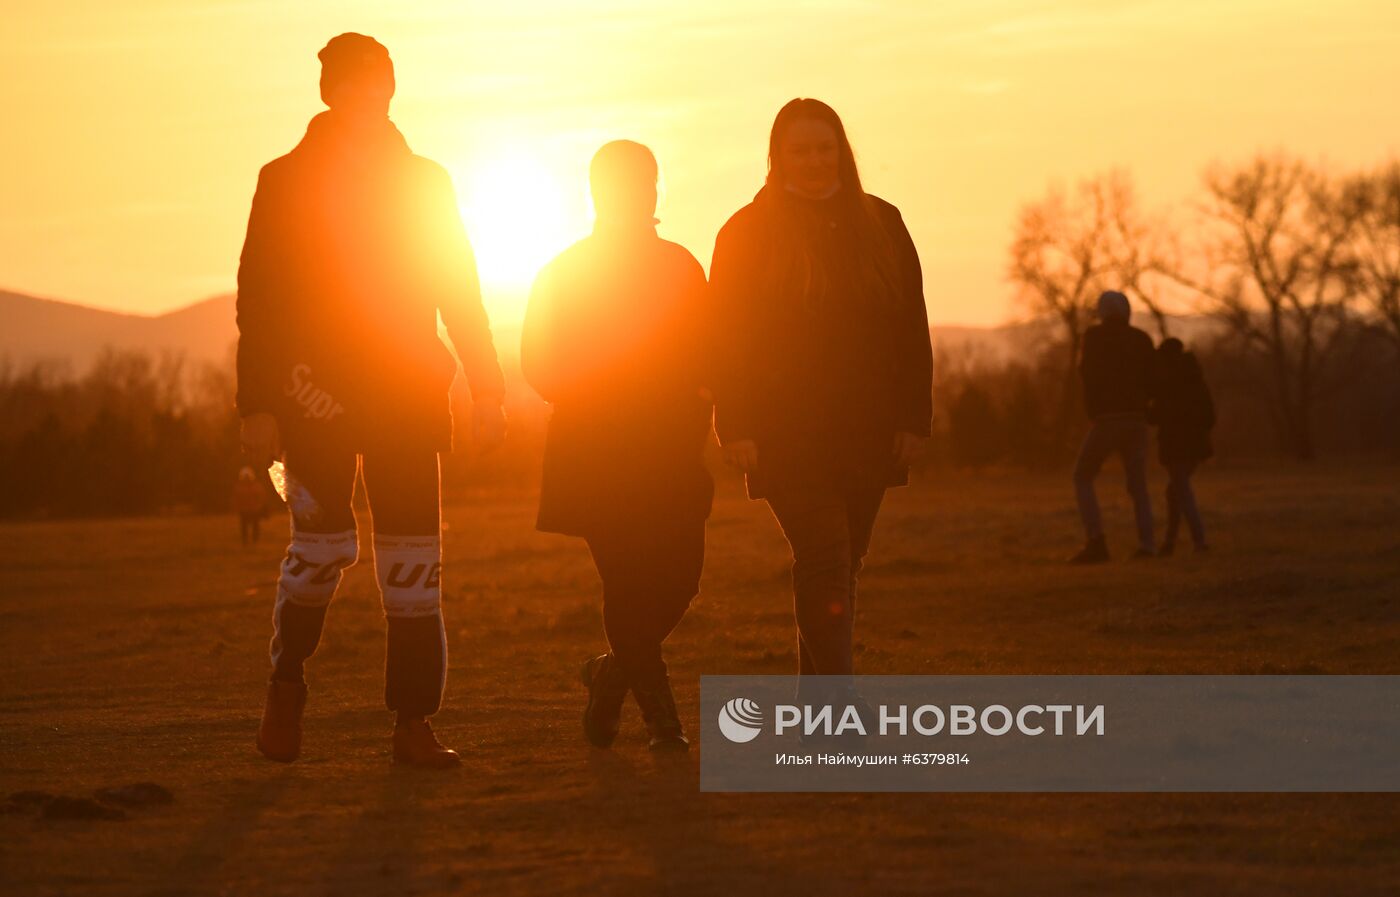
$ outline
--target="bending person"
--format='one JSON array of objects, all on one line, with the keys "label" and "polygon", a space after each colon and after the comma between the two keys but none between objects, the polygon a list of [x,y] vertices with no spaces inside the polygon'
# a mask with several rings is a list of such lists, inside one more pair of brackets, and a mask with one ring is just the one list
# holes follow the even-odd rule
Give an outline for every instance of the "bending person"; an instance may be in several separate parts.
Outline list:
[{"label": "bending person", "polygon": [[701,391],[700,317],[705,281],[702,267],[682,246],[660,239],[656,233],[657,163],[646,146],[617,140],[599,149],[589,169],[596,216],[593,234],[570,247],[542,270],[532,290],[522,337],[521,362],[525,378],[552,407],[545,451],[538,529],[585,537],[603,583],[603,624],[610,650],[585,663],[582,678],[589,691],[583,729],[590,743],[606,748],[618,734],[622,706],[630,689],[640,707],[654,750],[688,748],[670,686],[661,646],[698,592],[713,485],[701,459],[710,426],[711,405]]},{"label": "bending person", "polygon": [[897,208],[863,190],[850,144],[837,113],[821,101],[797,98],[780,109],[770,135],[767,182],[752,202],[730,218],[717,237],[710,273],[714,310],[716,428],[727,462],[746,473],[749,498],[767,500],[790,545],[800,674],[847,675],[853,672],[852,643],[857,580],[886,488],[908,482],[908,468],[930,434],[932,358],[919,259]]},{"label": "bending person", "polygon": [[503,381],[451,183],[441,166],[413,154],[387,115],[394,88],[393,65],[385,48],[368,36],[344,33],[321,50],[321,96],[330,109],[314,117],[298,147],[261,169],[238,274],[238,405],[244,448],[261,466],[285,456],[293,534],[277,583],[270,683],[256,745],[267,758],[286,762],[300,754],[306,686],[302,666],[316,649],[328,607],[345,570],[359,556],[351,496],[360,469],[374,517],[373,555],[387,622],[386,704],[397,715],[392,741],[395,761],[427,766],[455,766],[458,754],[440,745],[426,720],[441,704],[447,667],[445,631],[441,613],[442,579],[438,453],[452,448],[448,392],[457,364],[436,334],[439,312],[466,370],[474,401],[474,431],[482,448],[504,437]]}]

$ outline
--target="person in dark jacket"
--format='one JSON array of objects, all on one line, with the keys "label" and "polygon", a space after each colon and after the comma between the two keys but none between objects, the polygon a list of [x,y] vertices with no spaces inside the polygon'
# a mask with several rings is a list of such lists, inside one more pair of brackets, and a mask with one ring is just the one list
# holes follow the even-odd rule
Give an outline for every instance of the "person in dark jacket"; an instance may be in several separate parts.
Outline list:
[{"label": "person in dark jacket", "polygon": [[1100,322],[1085,331],[1080,366],[1085,407],[1092,423],[1079,453],[1073,476],[1079,508],[1087,540],[1084,548],[1071,558],[1071,563],[1099,563],[1110,558],[1093,483],[1104,461],[1113,453],[1122,460],[1128,490],[1134,505],[1139,544],[1135,557],[1150,557],[1155,553],[1151,505],[1146,480],[1148,440],[1147,413],[1153,387],[1155,352],[1150,336],[1129,324],[1131,309],[1127,297],[1122,292],[1106,291],[1099,297],[1097,309]]},{"label": "person in dark jacket", "polygon": [[1196,357],[1185,350],[1180,339],[1168,338],[1157,349],[1157,390],[1151,409],[1150,419],[1158,426],[1159,459],[1168,472],[1166,533],[1158,553],[1166,557],[1174,552],[1181,519],[1185,516],[1196,552],[1207,550],[1203,525],[1190,479],[1197,467],[1213,454],[1210,433],[1215,423],[1215,412],[1212,396]]},{"label": "person in dark jacket", "polygon": [[630,689],[641,709],[653,750],[687,749],[661,648],[698,592],[713,485],[701,457],[710,430],[711,402],[702,388],[704,270],[687,250],[656,235],[657,163],[649,148],[630,141],[613,141],[599,149],[589,168],[596,218],[592,234],[563,252],[539,274],[532,291],[522,334],[521,365],[527,381],[553,407],[547,433],[537,526],[542,530],[586,538],[603,584],[603,624],[610,651],[585,663],[582,678],[589,691],[583,729],[590,743],[606,748],[616,738],[623,703]]},{"label": "person in dark jacket", "polygon": [[440,707],[446,672],[446,638],[441,612],[441,556],[438,453],[452,449],[448,389],[457,364],[436,333],[439,313],[466,372],[474,402],[473,430],[482,448],[498,442],[504,435],[503,381],[450,178],[439,165],[413,154],[387,115],[395,77],[387,50],[372,38],[352,33],[333,38],[321,52],[321,96],[330,109],[314,117],[297,148],[261,169],[238,273],[238,394],[245,450],[261,465],[284,458],[293,535],[279,578],[271,651],[273,668],[257,746],[268,758],[289,762],[299,754],[306,688],[302,667],[318,643],[324,618],[343,570],[358,559],[351,494],[360,465],[374,515],[373,557],[387,620],[386,704],[397,714],[393,738],[394,760],[427,767],[455,765],[459,757],[438,742],[426,719]]},{"label": "person in dark jacket", "polygon": [[770,133],[768,181],[752,202],[729,219],[717,237],[711,268],[711,291],[715,317],[715,426],[728,462],[746,474],[749,497],[766,499],[791,546],[800,675],[849,675],[853,672],[852,639],[857,580],[886,488],[907,484],[908,469],[931,432],[932,355],[918,254],[897,208],[863,190],[850,144],[838,115],[827,105],[815,99],[794,99],[781,109]]},{"label": "person in dark jacket", "polygon": [[266,512],[267,496],[263,485],[258,481],[256,473],[252,467],[244,466],[240,470],[232,492],[232,504],[240,520],[240,533],[241,543],[245,546],[256,543],[260,535],[260,522]]}]

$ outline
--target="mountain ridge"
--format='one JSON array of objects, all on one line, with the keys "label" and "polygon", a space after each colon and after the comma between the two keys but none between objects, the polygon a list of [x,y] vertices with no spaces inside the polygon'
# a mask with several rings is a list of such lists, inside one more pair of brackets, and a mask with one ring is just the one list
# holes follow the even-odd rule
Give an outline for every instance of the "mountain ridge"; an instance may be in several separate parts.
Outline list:
[{"label": "mountain ridge", "polygon": [[[157,356],[167,353],[183,355],[187,363],[229,365],[236,342],[235,293],[221,293],[157,315],[121,312],[7,290],[0,290],[0,364],[13,368],[44,364],[81,375],[107,350],[134,351]],[[1040,329],[1034,324],[1016,322],[986,327],[972,325],[934,324],[929,328],[937,351],[974,356],[996,364],[1025,351]],[[498,348],[504,358],[513,359],[517,353],[520,324],[495,325]]]},{"label": "mountain ridge", "polygon": [[107,310],[55,299],[0,289],[0,359],[12,366],[53,365],[81,375],[107,348],[122,351],[137,351],[156,355],[171,353],[183,355],[188,362],[221,364],[226,361],[236,338],[233,294],[216,295],[158,315],[144,315]]}]

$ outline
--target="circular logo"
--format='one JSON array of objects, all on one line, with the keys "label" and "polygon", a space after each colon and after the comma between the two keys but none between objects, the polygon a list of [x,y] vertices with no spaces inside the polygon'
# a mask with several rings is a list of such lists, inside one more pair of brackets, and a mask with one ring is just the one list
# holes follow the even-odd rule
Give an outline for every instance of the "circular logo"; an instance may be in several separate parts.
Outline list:
[{"label": "circular logo", "polygon": [[718,718],[718,724],[723,735],[732,742],[743,743],[751,741],[760,734],[763,718],[761,709],[757,703],[747,698],[735,698],[726,703],[721,709]]}]

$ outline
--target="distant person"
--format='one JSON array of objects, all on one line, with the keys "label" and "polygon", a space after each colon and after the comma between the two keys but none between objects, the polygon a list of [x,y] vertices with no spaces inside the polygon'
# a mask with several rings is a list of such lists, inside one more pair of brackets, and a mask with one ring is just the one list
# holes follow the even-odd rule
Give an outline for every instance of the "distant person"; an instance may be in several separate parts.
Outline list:
[{"label": "distant person", "polygon": [[581,676],[590,693],[583,720],[586,739],[600,747],[610,746],[618,732],[622,707],[630,688],[642,713],[653,750],[687,749],[661,645],[682,618],[699,588],[713,485],[701,458],[710,428],[711,403],[702,390],[704,271],[686,248],[657,237],[657,162],[647,147],[625,140],[604,145],[594,157],[589,172],[596,216],[592,234],[563,252],[540,273],[531,292],[522,338],[521,363],[526,380],[552,407],[545,449],[538,529],[585,537],[603,583],[603,625],[610,651],[586,662]]},{"label": "distant person", "polygon": [[241,543],[245,546],[256,543],[260,535],[260,522],[267,510],[267,495],[264,486],[258,481],[256,473],[252,467],[244,466],[240,471],[233,489],[232,500],[235,512],[239,515]]},{"label": "distant person", "polygon": [[1106,291],[1097,299],[1098,323],[1089,328],[1084,335],[1080,367],[1085,408],[1093,423],[1081,447],[1073,475],[1077,499],[1087,541],[1084,547],[1070,559],[1073,564],[1103,563],[1110,558],[1093,483],[1104,461],[1115,453],[1121,459],[1134,508],[1139,544],[1134,557],[1145,558],[1155,555],[1152,513],[1146,478],[1148,439],[1147,413],[1153,386],[1154,348],[1150,336],[1129,324],[1131,309],[1127,297],[1122,292]]},{"label": "distant person", "polygon": [[436,334],[439,312],[466,372],[474,401],[473,434],[483,449],[504,438],[503,381],[452,185],[444,168],[413,154],[387,115],[396,80],[388,51],[371,37],[350,33],[333,38],[321,52],[320,92],[329,110],[316,115],[295,150],[263,167],[253,202],[239,272],[238,406],[245,449],[260,466],[285,455],[292,514],[292,538],[279,578],[271,648],[272,670],[257,746],[271,760],[290,761],[298,757],[306,689],[302,666],[317,647],[327,609],[344,570],[358,559],[351,495],[359,469],[373,510],[373,557],[387,622],[386,703],[397,715],[392,740],[394,761],[432,767],[456,765],[459,756],[439,743],[426,720],[440,707],[447,666],[445,631],[441,611],[442,579],[438,452],[452,449],[448,389],[458,365]]},{"label": "distant person", "polygon": [[746,474],[749,498],[767,500],[791,547],[799,674],[850,676],[857,580],[886,488],[908,483],[908,469],[930,436],[932,357],[918,252],[895,206],[864,191],[843,125],[833,108],[815,99],[795,99],[780,109],[770,133],[767,180],[755,199],[729,219],[717,237],[711,268],[711,289],[716,317],[715,425],[727,462]]},{"label": "distant person", "polygon": [[1174,552],[1181,519],[1185,516],[1195,550],[1199,552],[1207,550],[1204,529],[1191,482],[1195,469],[1213,455],[1210,434],[1215,422],[1214,402],[1197,358],[1185,349],[1180,339],[1168,338],[1157,349],[1157,392],[1151,410],[1151,417],[1158,427],[1159,459],[1168,472],[1167,499],[1167,526],[1164,540],[1157,553],[1167,557]]}]

